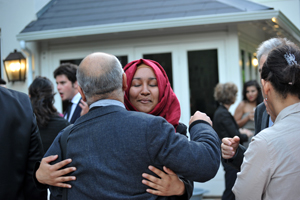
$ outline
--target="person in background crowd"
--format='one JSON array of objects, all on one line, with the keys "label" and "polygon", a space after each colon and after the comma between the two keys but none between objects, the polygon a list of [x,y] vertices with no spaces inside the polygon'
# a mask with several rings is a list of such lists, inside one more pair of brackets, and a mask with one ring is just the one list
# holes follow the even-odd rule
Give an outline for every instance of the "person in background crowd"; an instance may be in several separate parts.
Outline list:
[{"label": "person in background crowd", "polygon": [[[127,82],[128,88],[125,92],[124,102],[127,110],[147,113],[152,115],[164,117],[169,123],[173,125],[177,132],[186,136],[187,128],[183,123],[179,123],[180,115],[181,114],[179,102],[171,87],[169,80],[165,71],[161,65],[155,61],[146,59],[138,59],[140,60],[135,60],[127,64],[124,68],[127,78]],[[188,180],[181,176],[178,177],[173,171],[164,166],[164,172],[152,166],[151,165],[151,170],[159,176],[159,179],[146,173],[143,174],[143,177],[149,180],[143,180],[143,183],[154,189],[149,189],[146,191],[159,196],[170,196],[170,199],[190,199],[193,192],[193,182]]]},{"label": "person in background crowd", "polygon": [[[239,127],[242,128],[249,130],[254,134],[255,130],[254,117],[254,113],[257,105],[261,103],[263,100],[260,86],[259,85],[256,80],[252,80],[245,82],[243,88],[243,98],[242,102],[240,102],[235,111],[234,116],[235,119]],[[250,142],[251,138],[249,138],[247,142],[244,143],[245,146],[248,146],[249,141]]]},{"label": "person in background crowd", "polygon": [[[229,111],[230,106],[235,103],[237,91],[237,86],[232,83],[226,83],[222,84],[220,83],[215,87],[214,96],[215,100],[220,104],[214,114],[213,122],[213,126],[215,130],[218,134],[220,139],[222,139],[225,137],[231,137],[238,136],[241,138],[241,142],[245,142],[248,141],[248,137],[253,135],[251,131],[240,132],[239,128],[236,122],[233,117]],[[233,200],[235,199],[234,195],[231,190],[233,186],[236,179],[237,170],[225,163],[226,162],[222,159],[222,163],[225,173],[225,189],[222,196],[222,200]]]},{"label": "person in background crowd", "polygon": [[86,103],[81,99],[81,95],[78,91],[78,85],[76,75],[76,73],[78,66],[70,63],[62,63],[53,73],[55,80],[56,78],[57,89],[62,100],[63,101],[67,101],[68,105],[66,110],[64,113],[64,118],[69,122],[72,124],[82,115],[88,112],[88,107]]},{"label": "person in background crowd", "polygon": [[[223,138],[221,146],[222,152],[222,156],[226,162],[240,171],[240,167],[243,161],[244,156],[244,152],[247,151],[245,147],[239,144],[240,138],[236,136],[237,137],[231,138]],[[267,58],[269,52],[273,49],[279,46],[284,43],[293,44],[293,43],[285,38],[272,38],[261,43],[257,50],[257,56],[259,63],[259,71],[261,74],[262,67]],[[255,135],[259,133],[262,130],[268,127],[272,126],[273,123],[267,111],[264,102],[259,104],[255,110],[254,118],[255,124]]]},{"label": "person in background crowd", "polygon": [[28,95],[12,90],[6,88],[0,87],[0,132],[0,145],[1,149],[0,154],[1,158],[0,167],[0,199],[7,200],[47,200],[47,194],[46,190],[39,190],[35,187],[32,175],[34,172],[34,167],[35,163],[41,160],[43,156],[43,148],[38,128]]},{"label": "person in background crowd", "polygon": [[45,77],[39,77],[41,76],[35,78],[29,88],[29,95],[34,112],[37,120],[37,124],[39,128],[42,141],[43,142],[44,152],[46,152],[59,132],[63,129],[70,124],[67,120],[60,116],[53,104],[54,104],[54,97],[55,93],[53,91],[53,85],[49,79]]},{"label": "person in background crowd", "polygon": [[238,199],[260,199],[264,200],[283,199],[298,199],[300,195],[300,184],[299,179],[300,173],[299,169],[300,153],[299,155],[300,147],[299,135],[300,123],[300,64],[300,50],[296,45],[284,43],[282,45],[272,50],[268,55],[267,59],[263,65],[261,75],[262,89],[268,111],[274,124],[270,127],[263,130],[253,138],[245,154],[245,158],[241,167],[241,171],[238,175],[233,191]]}]

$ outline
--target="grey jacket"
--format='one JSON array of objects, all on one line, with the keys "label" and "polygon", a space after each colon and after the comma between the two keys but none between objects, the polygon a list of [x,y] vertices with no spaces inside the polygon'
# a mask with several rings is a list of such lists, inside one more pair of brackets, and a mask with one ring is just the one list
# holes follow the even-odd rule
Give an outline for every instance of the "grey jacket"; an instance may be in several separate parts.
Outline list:
[{"label": "grey jacket", "polygon": [[[193,123],[190,127],[191,142],[183,135],[176,133],[172,125],[167,122],[164,118],[158,117],[143,113],[130,111],[118,106],[93,107],[88,113],[77,120],[74,125],[68,138],[67,151],[67,157],[73,158],[72,166],[76,166],[77,170],[72,174],[77,177],[76,181],[71,182],[72,188],[68,190],[68,199],[76,200],[77,199],[133,199],[168,199],[168,197],[159,197],[146,192],[147,186],[141,183],[143,179],[142,174],[145,173],[153,174],[148,168],[149,164],[161,169],[166,166],[173,170],[176,174],[180,174],[187,179],[200,182],[204,182],[213,178],[218,170],[220,162],[220,141],[216,133],[211,126],[205,122],[200,120]],[[57,154],[60,155],[59,139],[60,133],[44,156]],[[50,191],[55,194],[55,189]]]}]

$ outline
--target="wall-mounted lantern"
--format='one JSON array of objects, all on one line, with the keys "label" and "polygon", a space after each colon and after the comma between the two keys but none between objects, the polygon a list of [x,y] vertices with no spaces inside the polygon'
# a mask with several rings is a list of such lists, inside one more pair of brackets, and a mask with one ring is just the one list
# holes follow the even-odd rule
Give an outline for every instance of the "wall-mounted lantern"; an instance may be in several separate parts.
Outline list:
[{"label": "wall-mounted lantern", "polygon": [[25,81],[26,75],[26,59],[22,53],[16,51],[18,50],[14,50],[14,52],[9,54],[3,61],[7,77],[8,81],[10,82],[21,81]]}]

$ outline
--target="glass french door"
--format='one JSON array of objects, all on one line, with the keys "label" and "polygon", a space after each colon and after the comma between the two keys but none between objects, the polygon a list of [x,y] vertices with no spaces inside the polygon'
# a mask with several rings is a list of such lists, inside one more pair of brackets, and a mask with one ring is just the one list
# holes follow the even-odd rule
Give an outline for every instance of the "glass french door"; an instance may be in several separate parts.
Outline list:
[{"label": "glass french door", "polygon": [[135,48],[135,59],[144,58],[154,60],[160,63],[165,70],[171,83],[172,87],[180,102],[181,108],[181,121],[187,124],[191,115],[197,110],[207,113],[212,118],[216,108],[216,104],[213,97],[214,88],[219,81],[218,46],[205,48],[203,45],[195,45],[184,44],[180,45],[159,46],[143,47]]}]

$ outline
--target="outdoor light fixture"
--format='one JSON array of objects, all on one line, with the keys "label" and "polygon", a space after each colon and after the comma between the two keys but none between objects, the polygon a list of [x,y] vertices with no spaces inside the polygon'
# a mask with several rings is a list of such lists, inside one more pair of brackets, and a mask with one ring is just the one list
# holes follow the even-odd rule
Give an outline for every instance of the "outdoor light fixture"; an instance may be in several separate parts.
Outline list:
[{"label": "outdoor light fixture", "polygon": [[258,65],[258,60],[255,56],[252,60],[252,65],[255,67],[259,66]]},{"label": "outdoor light fixture", "polygon": [[3,61],[7,77],[8,81],[10,82],[21,81],[25,81],[26,75],[26,59],[22,53],[16,51],[18,50],[14,50],[14,52],[9,54]]}]

